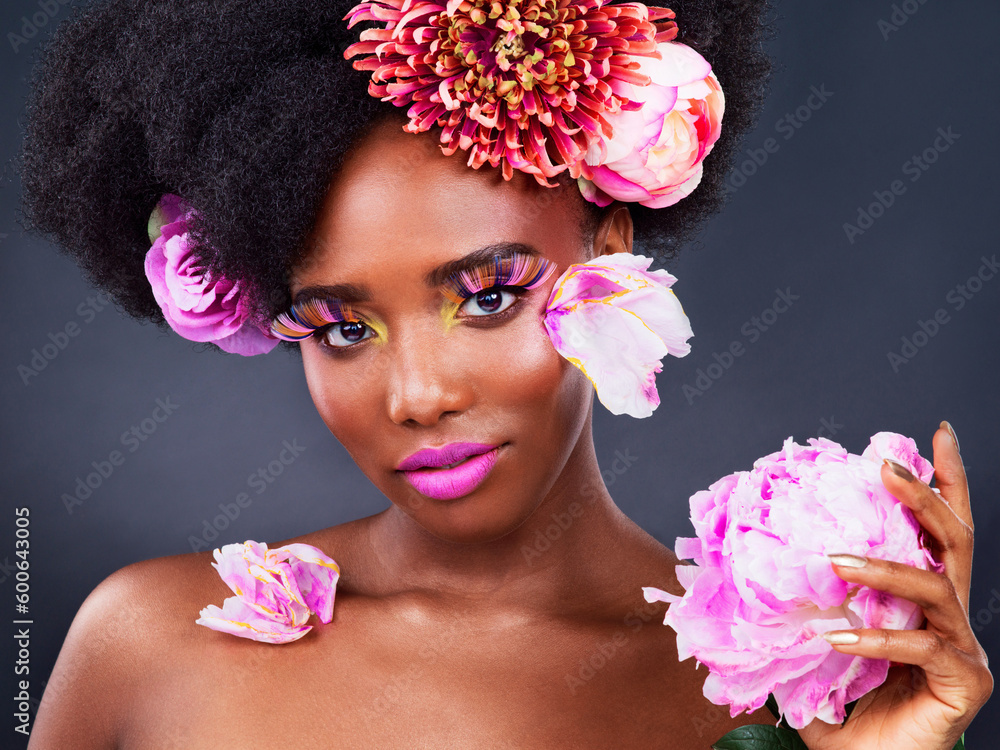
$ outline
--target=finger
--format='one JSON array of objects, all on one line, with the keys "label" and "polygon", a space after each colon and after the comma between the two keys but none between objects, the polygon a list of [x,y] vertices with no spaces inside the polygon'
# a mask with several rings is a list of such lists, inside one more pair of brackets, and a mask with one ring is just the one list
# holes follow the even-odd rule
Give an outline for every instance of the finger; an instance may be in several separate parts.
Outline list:
[{"label": "finger", "polygon": [[936,558],[945,565],[945,572],[952,581],[966,611],[968,607],[971,578],[973,537],[971,527],[960,518],[944,499],[908,471],[902,464],[886,459],[881,470],[881,476],[886,489],[911,510],[918,522],[934,540]]},{"label": "finger", "polygon": [[927,686],[936,697],[962,714],[979,701],[985,691],[989,673],[978,656],[967,654],[950,643],[940,634],[926,630],[857,629],[851,630],[831,631],[822,635],[835,650],[842,653],[897,662],[922,667],[927,680]]},{"label": "finger", "polygon": [[891,459],[884,459],[881,471],[881,478],[886,489],[910,509],[919,523],[938,543],[942,549],[951,550],[967,549],[970,553],[972,544],[971,528],[955,511],[947,501],[938,493],[916,477],[903,465]]},{"label": "finger", "polygon": [[910,601],[920,606],[929,624],[950,641],[963,650],[971,652],[977,650],[978,644],[971,629],[965,609],[950,578],[942,574],[901,563],[851,555],[828,555],[837,575],[844,580],[864,585]]},{"label": "finger", "polygon": [[973,523],[967,479],[957,440],[948,421],[942,421],[933,438],[933,446],[935,474],[934,473],[935,485],[941,492],[942,497],[955,512],[971,528],[973,528]]}]

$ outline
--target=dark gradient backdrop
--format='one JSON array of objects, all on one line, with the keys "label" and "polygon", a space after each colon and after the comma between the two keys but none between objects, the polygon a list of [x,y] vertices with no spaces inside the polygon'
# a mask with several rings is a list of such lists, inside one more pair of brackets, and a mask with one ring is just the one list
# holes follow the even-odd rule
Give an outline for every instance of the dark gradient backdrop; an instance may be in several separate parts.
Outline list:
[{"label": "dark gradient backdrop", "polygon": [[[1000,409],[1000,270],[997,266],[998,67],[994,47],[1000,5],[990,0],[808,3],[778,3],[778,36],[770,45],[779,67],[758,128],[748,138],[728,207],[670,269],[696,335],[688,358],[668,358],[658,379],[662,404],[649,420],[612,416],[595,401],[595,440],[612,494],[626,513],[666,545],[689,532],[687,498],[722,475],[749,467],[756,457],[779,449],[785,437],[830,436],[857,454],[880,429],[912,435],[926,457],[939,420],[950,419],[960,439],[971,487],[978,539],[971,609],[979,637],[996,664],[1000,663],[1000,497],[996,422]],[[31,696],[38,700],[71,620],[86,595],[109,573],[134,561],[254,538],[277,540],[380,511],[388,505],[323,425],[312,404],[298,360],[279,351],[253,358],[196,351],[193,343],[123,318],[84,281],[75,265],[42,240],[24,235],[17,223],[19,183],[9,163],[19,145],[27,79],[36,47],[70,11],[55,0],[7,0],[0,11],[0,142],[5,169],[0,195],[4,336],[0,385],[4,397],[0,520],[0,699],[0,747],[22,747],[20,735],[12,733],[15,506],[31,512]],[[117,448],[125,458],[82,503],[67,509],[63,496]],[[995,698],[980,714],[967,736],[969,748],[996,747],[1000,724]],[[75,332],[36,375],[22,369],[68,326]],[[235,519],[216,519],[241,491],[253,500]],[[302,447],[290,464],[275,463],[286,440]],[[151,421],[160,401],[175,406],[162,422]],[[135,425],[143,436],[123,445],[121,436]],[[247,481],[262,469],[268,480]]]}]

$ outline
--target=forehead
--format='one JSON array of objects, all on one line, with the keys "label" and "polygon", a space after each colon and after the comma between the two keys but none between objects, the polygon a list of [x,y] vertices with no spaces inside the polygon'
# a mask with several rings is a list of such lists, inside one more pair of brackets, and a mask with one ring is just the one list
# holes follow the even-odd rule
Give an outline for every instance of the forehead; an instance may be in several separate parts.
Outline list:
[{"label": "forehead", "polygon": [[463,150],[447,156],[439,150],[436,132],[413,134],[404,132],[397,120],[381,124],[354,148],[331,183],[310,238],[310,252],[293,274],[292,289],[323,281],[360,278],[391,267],[395,274],[418,274],[422,279],[429,268],[491,245],[513,242],[531,246],[562,267],[587,258],[581,233],[584,201],[573,183],[551,189],[537,184],[532,176],[516,171],[513,180],[505,181],[499,169],[485,165],[478,170],[467,166]]}]

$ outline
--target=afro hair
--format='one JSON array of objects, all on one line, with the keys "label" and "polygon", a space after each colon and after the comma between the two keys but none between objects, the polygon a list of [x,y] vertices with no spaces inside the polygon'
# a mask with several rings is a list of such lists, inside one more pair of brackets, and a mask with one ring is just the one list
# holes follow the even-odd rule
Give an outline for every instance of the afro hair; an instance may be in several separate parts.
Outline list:
[{"label": "afro hair", "polygon": [[[191,227],[198,254],[207,269],[235,280],[252,280],[252,308],[262,321],[289,307],[288,274],[306,251],[305,245],[331,181],[352,145],[380,119],[393,116],[405,122],[405,110],[368,94],[369,72],[356,70],[342,55],[359,33],[343,20],[355,0],[96,0],[60,24],[42,50],[32,77],[19,169],[22,181],[22,227],[49,238],[79,263],[88,278],[130,316],[167,326],[143,270],[148,248],[147,219],[162,194],[174,192],[199,209]],[[706,160],[700,187],[673,207],[655,210],[629,203],[637,245],[659,262],[668,260],[724,202],[723,181],[745,136],[754,125],[767,90],[772,63],[762,47],[771,33],[768,0],[680,0],[668,4],[675,12],[682,40],[709,60],[727,98],[722,134]]]}]

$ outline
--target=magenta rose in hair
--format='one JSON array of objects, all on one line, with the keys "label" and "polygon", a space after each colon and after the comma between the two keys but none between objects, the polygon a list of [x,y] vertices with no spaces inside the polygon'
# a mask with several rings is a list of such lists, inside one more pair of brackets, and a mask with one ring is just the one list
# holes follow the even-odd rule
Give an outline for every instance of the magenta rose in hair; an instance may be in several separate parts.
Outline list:
[{"label": "magenta rose in hair", "polygon": [[227,352],[250,356],[270,352],[278,343],[278,339],[252,322],[249,304],[238,282],[223,278],[211,279],[194,253],[186,223],[192,212],[178,195],[165,194],[149,219],[149,233],[152,244],[145,258],[145,271],[155,298],[171,328],[185,339],[198,342],[211,342]]},{"label": "magenta rose in hair", "polygon": [[712,703],[730,705],[731,716],[761,708],[772,693],[787,724],[798,730],[817,718],[832,724],[845,719],[845,705],[884,683],[890,663],[837,652],[821,635],[828,631],[859,628],[914,629],[922,624],[922,614],[917,604],[841,579],[834,573],[826,554],[846,553],[899,562],[940,572],[943,568],[921,544],[921,529],[910,511],[883,487],[880,472],[884,457],[898,461],[926,483],[933,475],[933,466],[917,452],[914,440],[894,433],[879,432],[861,456],[850,454],[833,440],[810,438],[806,447],[786,438],[782,450],[756,460],[752,470],[729,474],[690,498],[691,518],[697,537],[676,539],[677,557],[695,561],[695,565],[677,565],[676,574],[686,593],[679,597],[653,587],[642,587],[646,600],[670,602],[664,621],[676,631],[679,659],[694,657],[709,668],[703,692]]}]

